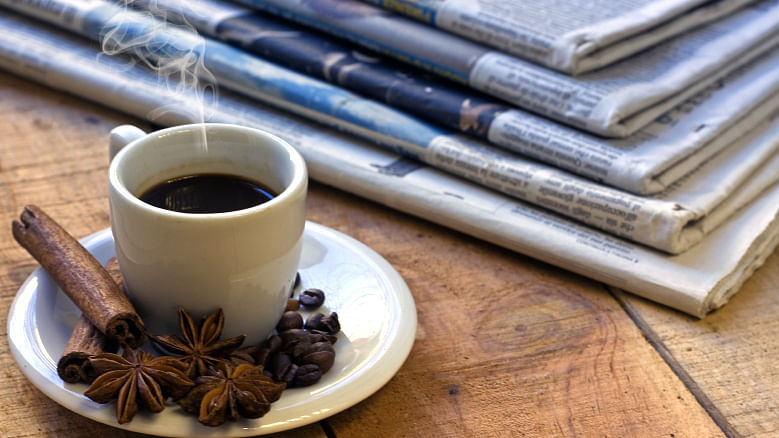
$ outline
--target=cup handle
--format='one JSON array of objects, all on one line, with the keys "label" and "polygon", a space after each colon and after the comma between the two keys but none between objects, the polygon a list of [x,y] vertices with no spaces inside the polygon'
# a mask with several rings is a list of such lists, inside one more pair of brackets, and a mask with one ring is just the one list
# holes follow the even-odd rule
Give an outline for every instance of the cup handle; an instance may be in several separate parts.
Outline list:
[{"label": "cup handle", "polygon": [[135,126],[131,125],[120,125],[111,130],[109,136],[109,163],[120,150],[130,143],[146,135],[146,132]]}]

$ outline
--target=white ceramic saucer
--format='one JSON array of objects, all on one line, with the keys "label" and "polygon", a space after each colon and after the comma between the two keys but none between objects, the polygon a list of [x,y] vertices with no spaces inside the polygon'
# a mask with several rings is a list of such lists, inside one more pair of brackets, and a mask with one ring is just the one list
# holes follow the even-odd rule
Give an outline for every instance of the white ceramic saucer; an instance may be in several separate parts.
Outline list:
[{"label": "white ceramic saucer", "polygon": [[[412,297],[404,281],[388,262],[368,247],[346,235],[309,221],[306,225],[300,272],[303,288],[316,287],[326,291],[326,302],[319,312],[337,311],[342,327],[337,344],[335,365],[318,383],[309,387],[287,389],[265,417],[254,420],[243,420],[213,428],[201,425],[194,416],[186,415],[176,404],[171,404],[160,414],[139,412],[131,422],[120,426],[115,420],[115,402],[104,405],[95,403],[83,396],[86,384],[66,384],[57,376],[56,365],[80,312],[55,284],[47,273],[39,268],[25,282],[17,293],[8,317],[8,334],[12,352],[21,369],[38,388],[54,401],[83,416],[108,425],[137,432],[162,436],[218,436],[235,437],[259,435],[291,429],[324,419],[362,401],[381,387],[395,374],[407,357],[413,344],[416,327],[416,308]],[[115,253],[111,231],[107,229],[83,239],[82,244],[104,264]]]}]

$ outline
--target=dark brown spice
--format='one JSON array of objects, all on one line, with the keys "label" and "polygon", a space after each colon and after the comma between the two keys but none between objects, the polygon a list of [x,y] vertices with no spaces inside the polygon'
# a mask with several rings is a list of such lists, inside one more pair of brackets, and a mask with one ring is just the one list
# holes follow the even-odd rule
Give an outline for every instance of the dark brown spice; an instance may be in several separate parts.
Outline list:
[{"label": "dark brown spice", "polygon": [[270,370],[275,380],[281,382],[290,383],[294,379],[298,366],[292,362],[292,358],[289,354],[282,352],[278,352],[271,357],[270,362]]},{"label": "dark brown spice", "polygon": [[332,311],[328,316],[321,313],[317,313],[313,315],[305,322],[305,329],[319,331],[331,334],[337,334],[340,330],[340,325],[337,313]]},{"label": "dark brown spice", "polygon": [[[119,346],[115,339],[110,339],[101,332],[82,314],[77,322],[67,343],[62,356],[58,362],[57,367],[58,374],[63,381],[70,383],[84,382],[90,383],[98,376],[88,359],[92,356],[106,352],[115,353]],[[106,264],[105,269],[117,285],[124,291],[123,282],[117,259],[113,257]]]},{"label": "dark brown spice", "polygon": [[202,318],[198,328],[184,308],[179,308],[179,317],[181,337],[168,335],[155,335],[149,334],[150,339],[164,350],[171,354],[178,355],[177,359],[186,365],[186,374],[193,379],[206,374],[209,366],[214,366],[229,355],[243,344],[246,335],[241,335],[223,340],[219,340],[224,324],[224,312],[220,309]]},{"label": "dark brown spice", "polygon": [[256,365],[261,365],[267,368],[269,359],[277,352],[280,351],[282,344],[281,338],[277,335],[274,334],[267,339],[262,345],[254,356]]},{"label": "dark brown spice", "polygon": [[319,307],[323,304],[325,300],[325,296],[324,292],[320,289],[314,288],[308,288],[301,292],[298,298],[299,301],[302,306],[309,310],[313,310]]},{"label": "dark brown spice", "polygon": [[117,345],[106,337],[87,319],[82,315],[77,322],[67,343],[62,356],[57,364],[57,371],[60,378],[64,381],[70,383],[84,382],[88,383],[93,381],[97,375],[89,360],[90,356],[106,352],[113,352],[117,351]]},{"label": "dark brown spice", "polygon": [[265,365],[270,376],[291,386],[304,386],[312,384],[319,380],[323,374],[333,367],[335,359],[335,351],[329,338],[336,338],[336,335],[316,333],[301,329],[291,329],[272,336],[259,350],[258,362]]},{"label": "dark brown spice", "polygon": [[332,346],[329,342],[318,342],[311,345],[311,348],[307,351],[299,356],[300,362],[304,364],[316,364],[322,372],[325,373],[333,366],[335,357],[335,352]]},{"label": "dark brown spice", "polygon": [[255,358],[259,351],[259,347],[255,346],[245,346],[247,347],[242,347],[235,350],[228,356],[229,361],[234,365],[247,364],[254,365],[257,363]]},{"label": "dark brown spice", "polygon": [[292,384],[297,387],[308,386],[312,385],[320,380],[323,374],[321,370],[318,365],[312,364],[304,364],[306,365],[299,366],[297,370]]},{"label": "dark brown spice", "polygon": [[294,349],[297,344],[301,342],[307,342],[309,334],[306,330],[300,329],[291,329],[286,331],[278,333],[282,343],[281,350],[285,352],[291,353]]},{"label": "dark brown spice", "polygon": [[17,242],[29,252],[53,278],[57,284],[76,305],[90,322],[108,337],[134,348],[140,346],[144,340],[144,327],[141,319],[124,293],[113,280],[106,270],[74,237],[69,234],[40,208],[34,205],[29,205],[24,208],[19,221],[13,221],[12,226],[13,235]]},{"label": "dark brown spice", "polygon": [[155,357],[144,351],[136,351],[127,348],[121,356],[109,352],[90,357],[90,362],[99,375],[84,394],[95,402],[106,403],[117,398],[117,419],[120,424],[130,421],[141,406],[155,413],[163,410],[168,396],[178,398],[184,396],[194,384],[178,367],[180,363],[169,356]]},{"label": "dark brown spice", "polygon": [[230,363],[220,362],[213,368],[209,370],[208,375],[197,377],[195,386],[186,397],[179,400],[179,404],[186,412],[198,414],[198,420],[203,424],[210,426],[218,426],[228,420],[237,421],[240,417],[251,418],[258,418],[269,412],[271,403],[279,399],[286,385],[282,383],[277,383],[263,374],[263,367],[244,364],[233,367]]},{"label": "dark brown spice", "polygon": [[[185,411],[198,414],[199,421],[212,427],[241,417],[258,418],[268,412],[271,403],[279,398],[285,387],[300,387],[315,384],[334,365],[335,353],[332,344],[336,341],[340,326],[337,314],[315,314],[304,323],[301,314],[296,311],[300,306],[298,299],[289,299],[288,306],[294,310],[286,311],[277,325],[277,332],[260,345],[240,348],[245,335],[219,341],[224,323],[224,315],[221,309],[202,317],[198,327],[183,308],[178,309],[181,337],[169,335],[148,335],[159,348],[180,357],[163,356],[155,358],[146,352],[126,348],[122,356],[105,353],[92,355],[88,362],[99,376],[84,394],[98,403],[106,403],[117,398],[117,419],[121,424],[130,421],[140,407],[144,407],[154,413],[164,409],[166,399],[173,396]],[[117,284],[123,284],[115,258],[108,269]],[[310,308],[317,294],[306,294]]]},{"label": "dark brown spice", "polygon": [[293,311],[285,311],[277,324],[276,329],[277,331],[281,332],[293,329],[303,329],[303,319],[300,313]]},{"label": "dark brown spice", "polygon": [[[183,308],[179,309],[180,335],[148,335],[158,347],[179,357],[163,356],[155,357],[147,352],[135,349],[144,342],[146,334],[141,320],[124,293],[121,276],[115,257],[105,268],[81,245],[37,206],[26,206],[20,221],[13,222],[13,234],[17,241],[34,256],[82,311],[82,316],[65,351],[79,354],[65,354],[58,364],[58,373],[67,382],[94,380],[84,394],[98,404],[117,400],[116,414],[120,424],[130,421],[141,407],[155,413],[162,411],[168,398],[176,399],[185,411],[198,414],[200,423],[214,426],[240,417],[257,418],[265,414],[287,386],[307,386],[316,383],[334,365],[335,351],[332,346],[340,330],[338,314],[314,314],[306,323],[297,311],[302,306],[309,310],[322,306],[325,298],[321,289],[309,288],[287,302],[287,310],[277,326],[278,334],[270,337],[261,345],[241,348],[245,335],[219,340],[225,322],[222,309],[202,317],[198,327]],[[291,291],[292,297],[301,281],[299,272]],[[106,351],[115,351],[119,342],[124,348],[121,356]],[[75,364],[65,358],[77,359]]]}]

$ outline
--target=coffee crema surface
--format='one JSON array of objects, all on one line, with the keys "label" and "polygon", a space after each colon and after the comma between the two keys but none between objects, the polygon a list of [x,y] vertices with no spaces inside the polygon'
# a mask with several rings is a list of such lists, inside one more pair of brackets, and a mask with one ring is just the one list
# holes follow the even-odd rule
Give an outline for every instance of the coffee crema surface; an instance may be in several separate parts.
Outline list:
[{"label": "coffee crema surface", "polygon": [[219,213],[240,210],[253,207],[273,199],[275,195],[261,183],[240,176],[225,174],[208,173],[189,175],[173,178],[157,184],[142,194],[139,198],[150,205],[168,210],[185,213]]}]

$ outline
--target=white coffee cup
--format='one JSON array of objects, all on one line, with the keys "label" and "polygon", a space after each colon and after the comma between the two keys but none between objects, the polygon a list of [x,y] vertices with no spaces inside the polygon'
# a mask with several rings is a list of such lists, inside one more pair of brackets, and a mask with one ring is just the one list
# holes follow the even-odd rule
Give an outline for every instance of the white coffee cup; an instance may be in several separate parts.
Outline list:
[{"label": "white coffee cup", "polygon": [[[258,343],[270,333],[282,314],[296,275],[302,246],[307,188],[307,170],[304,160],[297,151],[278,137],[256,129],[226,124],[197,124],[173,127],[148,134],[133,126],[120,126],[111,132],[111,160],[108,175],[111,224],[118,260],[128,293],[151,334],[179,334],[177,307],[184,307],[197,322],[203,315],[222,308],[225,314],[223,337],[247,334],[246,343]],[[219,213],[184,213],[155,207],[138,198],[153,186],[176,177],[197,174],[229,174],[260,182],[277,195],[269,201],[246,209]]]}]

